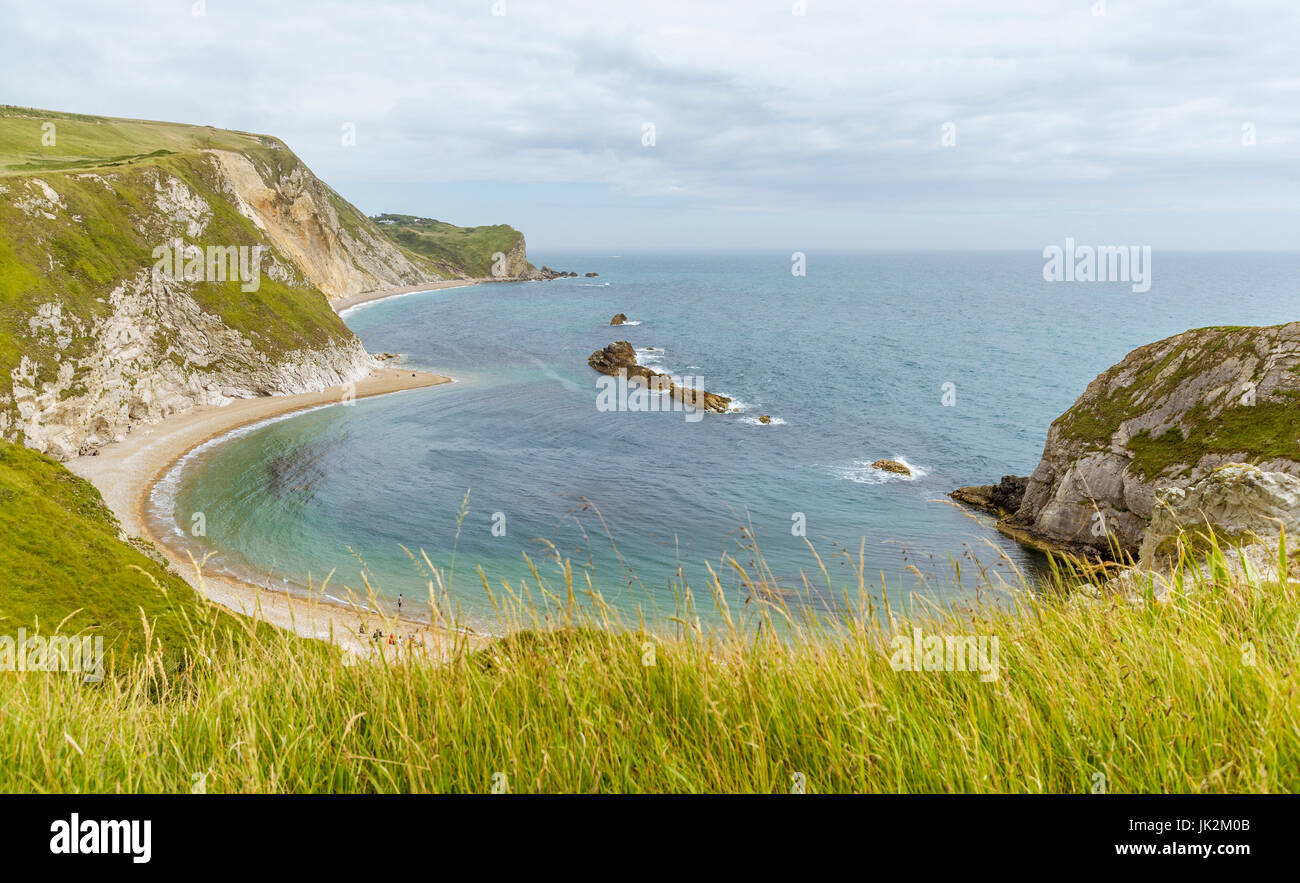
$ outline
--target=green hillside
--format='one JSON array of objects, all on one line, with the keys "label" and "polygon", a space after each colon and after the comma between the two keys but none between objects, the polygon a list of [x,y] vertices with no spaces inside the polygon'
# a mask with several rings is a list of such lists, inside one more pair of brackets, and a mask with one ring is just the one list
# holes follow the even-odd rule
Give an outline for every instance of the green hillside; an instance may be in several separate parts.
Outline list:
[{"label": "green hillside", "polygon": [[[400,214],[384,214],[372,218],[379,230],[410,254],[428,260],[445,276],[492,277],[492,255],[499,252],[508,255],[519,244],[523,234],[509,225],[462,227],[432,219]],[[515,267],[507,275],[517,275],[523,267]]]},{"label": "green hillside", "polygon": [[148,619],[154,642],[174,655],[190,645],[187,634],[215,616],[229,627],[238,618],[200,599],[190,586],[152,558],[146,545],[132,546],[120,539],[118,524],[94,487],[49,458],[19,445],[0,442],[0,635],[15,636],[20,627],[32,632],[102,635],[106,653],[121,660],[137,656],[144,647],[144,619]]},{"label": "green hillside", "polygon": [[[29,334],[28,319],[39,305],[58,301],[65,312],[87,322],[112,312],[105,296],[116,284],[154,266],[152,252],[163,236],[149,236],[149,225],[138,220],[150,211],[156,177],[160,171],[181,179],[202,196],[214,211],[204,239],[232,246],[268,245],[260,231],[218,192],[214,172],[199,154],[166,154],[136,161],[115,170],[111,183],[84,173],[54,172],[41,177],[62,199],[67,208],[52,218],[26,213],[9,200],[0,201],[0,376],[6,376],[25,353],[50,372],[57,370],[59,360],[84,356],[81,347],[91,342],[88,337],[75,337],[56,362],[53,352],[41,352],[42,342]],[[239,281],[194,283],[193,296],[200,306],[249,338],[254,347],[269,354],[346,339],[350,334],[323,296],[302,279],[293,284],[264,275],[257,292],[242,291]],[[246,152],[266,162],[296,162],[294,155],[271,148],[256,148]],[[0,179],[0,187],[15,179]]]},{"label": "green hillside", "polygon": [[[264,264],[281,270],[262,272],[257,291],[245,291],[239,281],[197,281],[186,289],[201,309],[241,335],[271,364],[291,351],[324,348],[353,338],[326,299],[288,255],[281,254],[262,229],[237,209],[207,148],[231,149],[248,158],[267,181],[285,180],[303,164],[276,138],[177,124],[99,118],[4,107],[0,111],[0,379],[0,412],[7,409],[8,378],[25,355],[35,367],[34,389],[57,381],[62,398],[83,393],[82,373],[94,367],[85,360],[100,342],[91,331],[116,309],[111,294],[123,284],[135,293],[155,264],[154,249],[186,230],[186,213],[196,211],[191,206],[167,207],[172,182],[183,182],[183,199],[198,197],[203,214],[202,234],[182,236],[186,244],[262,247]],[[192,352],[174,343],[170,324],[163,320],[147,343],[153,356],[171,360],[190,373],[216,369],[210,355],[191,365]],[[57,305],[63,333],[39,333],[32,322],[39,309]],[[335,205],[342,225],[363,223],[363,216],[340,198]],[[146,359],[132,368],[136,375],[153,369]],[[73,376],[59,378],[73,366]]]},{"label": "green hillside", "polygon": [[212,149],[246,150],[259,147],[287,148],[275,138],[202,126],[152,121],[119,119],[6,106],[0,106],[0,175],[43,173],[51,171],[117,167],[170,154]]}]

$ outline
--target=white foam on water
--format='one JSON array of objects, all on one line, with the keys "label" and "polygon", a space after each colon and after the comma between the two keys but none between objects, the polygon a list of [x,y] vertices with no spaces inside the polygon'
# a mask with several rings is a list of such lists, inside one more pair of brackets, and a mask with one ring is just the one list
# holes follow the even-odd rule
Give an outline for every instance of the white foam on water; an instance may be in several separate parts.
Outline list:
[{"label": "white foam on water", "polygon": [[787,425],[787,421],[778,417],[771,417],[769,423],[763,424],[759,417],[753,416],[742,418],[741,422],[752,425]]},{"label": "white foam on water", "polygon": [[664,363],[665,352],[662,348],[651,349],[646,348],[636,350],[638,364],[648,367],[664,368]]}]

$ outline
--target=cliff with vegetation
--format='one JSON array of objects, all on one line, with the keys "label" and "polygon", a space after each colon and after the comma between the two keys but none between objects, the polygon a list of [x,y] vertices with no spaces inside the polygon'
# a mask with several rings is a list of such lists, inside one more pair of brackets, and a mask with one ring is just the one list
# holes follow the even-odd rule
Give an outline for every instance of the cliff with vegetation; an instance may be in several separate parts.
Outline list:
[{"label": "cliff with vegetation", "polygon": [[531,278],[536,269],[527,261],[525,235],[508,225],[461,227],[433,219],[397,214],[382,214],[373,219],[379,229],[413,259],[426,261],[440,273],[449,278],[489,278],[508,279]]},{"label": "cliff with vegetation", "polygon": [[[232,398],[313,391],[357,380],[375,365],[329,303],[355,293],[480,273],[474,247],[449,233],[463,248],[439,262],[398,244],[313,174],[281,141],[271,137],[197,126],[106,118],[0,107],[0,435],[63,459],[124,437],[131,427],[203,404],[220,404]],[[509,252],[524,261],[522,236],[512,230]]]},{"label": "cliff with vegetation", "polygon": [[[1094,379],[1075,403],[1051,425],[1041,461],[1027,481],[1013,511],[1001,506],[1003,531],[1032,543],[1105,555],[1115,552],[1137,554],[1163,489],[1189,489],[1229,463],[1251,464],[1263,471],[1300,476],[1300,322],[1270,327],[1215,327],[1192,330],[1139,348]],[[957,498],[978,504],[981,488],[966,488],[954,493]]]}]

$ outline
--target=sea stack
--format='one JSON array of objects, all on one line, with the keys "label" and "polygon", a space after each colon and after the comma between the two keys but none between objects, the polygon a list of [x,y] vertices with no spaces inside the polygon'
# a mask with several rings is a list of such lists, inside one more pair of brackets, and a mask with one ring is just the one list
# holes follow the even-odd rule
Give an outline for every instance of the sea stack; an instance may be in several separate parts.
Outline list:
[{"label": "sea stack", "polygon": [[624,372],[628,378],[637,377],[644,379],[651,388],[664,391],[684,402],[694,404],[706,411],[725,413],[731,409],[731,398],[702,390],[675,385],[670,375],[654,371],[637,363],[635,349],[628,341],[620,340],[592,353],[588,359],[589,366],[605,375],[616,376]]}]

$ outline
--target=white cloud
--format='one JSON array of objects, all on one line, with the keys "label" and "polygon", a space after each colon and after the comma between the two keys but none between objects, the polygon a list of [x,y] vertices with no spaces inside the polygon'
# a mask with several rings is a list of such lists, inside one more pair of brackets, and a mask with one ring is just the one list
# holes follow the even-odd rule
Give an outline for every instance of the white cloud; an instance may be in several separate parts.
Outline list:
[{"label": "white cloud", "polygon": [[[958,211],[994,213],[1012,203],[1049,209],[1073,198],[1125,212],[1155,211],[1176,202],[1198,212],[1247,210],[1262,200],[1283,210],[1299,207],[1300,112],[1295,101],[1300,10],[1286,2],[1108,2],[1106,16],[1093,16],[1090,2],[809,2],[806,16],[793,16],[789,2],[551,2],[506,0],[506,16],[493,16],[491,0],[445,4],[316,2],[296,4],[208,0],[206,17],[192,17],[189,2],[149,2],[122,9],[35,0],[14,5],[0,48],[0,72],[11,102],[94,113],[174,119],[280,135],[328,180],[598,183],[631,201],[654,194],[720,208],[827,206],[843,212],[916,207],[939,194]],[[342,148],[339,135],[343,122],[356,123],[357,147]],[[1258,130],[1256,147],[1243,148],[1240,127],[1248,121]],[[940,146],[943,123],[955,124],[956,147]],[[656,146],[640,144],[645,121],[656,124]]]}]

